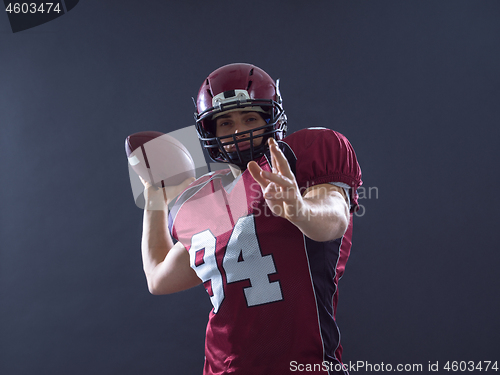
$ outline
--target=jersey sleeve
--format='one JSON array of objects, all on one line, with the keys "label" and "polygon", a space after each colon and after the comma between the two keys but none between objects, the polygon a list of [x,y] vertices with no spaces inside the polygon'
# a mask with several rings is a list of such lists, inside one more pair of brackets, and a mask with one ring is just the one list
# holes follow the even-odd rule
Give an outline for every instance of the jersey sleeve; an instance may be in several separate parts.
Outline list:
[{"label": "jersey sleeve", "polygon": [[296,158],[295,169],[295,174],[299,188],[303,189],[311,186],[325,183],[338,182],[346,184],[351,187],[350,191],[351,209],[355,212],[358,208],[358,199],[357,188],[362,184],[360,167],[357,161],[356,155],[352,146],[346,137],[341,134],[330,129],[322,128],[311,128],[298,131],[285,138],[283,141],[289,145],[293,152]]}]

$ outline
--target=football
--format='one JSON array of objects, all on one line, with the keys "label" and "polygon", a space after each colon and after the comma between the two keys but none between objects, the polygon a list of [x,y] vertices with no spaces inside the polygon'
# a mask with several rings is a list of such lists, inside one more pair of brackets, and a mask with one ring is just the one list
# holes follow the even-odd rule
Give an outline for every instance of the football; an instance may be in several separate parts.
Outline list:
[{"label": "football", "polygon": [[135,172],[145,180],[156,186],[175,186],[180,184],[190,177],[195,177],[195,164],[189,152],[182,143],[170,135],[155,131],[143,131],[128,136],[125,141],[125,149],[130,166]]}]

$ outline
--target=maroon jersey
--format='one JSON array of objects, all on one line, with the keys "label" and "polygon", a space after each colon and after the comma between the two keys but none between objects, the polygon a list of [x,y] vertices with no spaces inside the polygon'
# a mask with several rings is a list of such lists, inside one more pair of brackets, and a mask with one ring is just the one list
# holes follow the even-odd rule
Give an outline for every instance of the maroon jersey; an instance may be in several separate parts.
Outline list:
[{"label": "maroon jersey", "polygon": [[[316,242],[303,235],[300,230],[287,220],[273,215],[264,200],[260,187],[247,170],[235,179],[229,169],[205,175],[194,182],[179,198],[171,212],[170,225],[172,236],[189,251],[191,266],[203,282],[214,307],[210,314],[206,334],[204,374],[289,374],[298,364],[316,366],[316,370],[307,374],[328,374],[326,367],[341,363],[341,349],[335,317],[337,298],[337,282],[342,275],[351,248],[352,219],[344,238],[326,242]],[[361,183],[361,172],[351,145],[343,135],[328,129],[304,129],[293,134],[278,143],[287,158],[301,190],[313,185],[331,182],[340,182],[351,187],[350,199],[353,210],[357,205],[356,189]],[[269,153],[256,161],[265,170],[271,171]]]}]

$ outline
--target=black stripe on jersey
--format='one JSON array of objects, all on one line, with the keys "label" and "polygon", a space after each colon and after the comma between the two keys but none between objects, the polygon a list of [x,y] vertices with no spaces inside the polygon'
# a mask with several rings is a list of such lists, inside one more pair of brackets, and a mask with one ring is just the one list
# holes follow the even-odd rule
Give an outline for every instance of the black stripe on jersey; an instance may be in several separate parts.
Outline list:
[{"label": "black stripe on jersey", "polygon": [[[335,354],[340,342],[340,333],[334,319],[333,302],[333,297],[337,291],[337,286],[334,282],[337,270],[337,264],[340,258],[341,238],[332,241],[322,242],[318,242],[304,236],[310,271],[312,279],[316,301],[320,328],[324,351],[324,361],[331,363],[340,363]],[[330,375],[347,374],[343,371],[337,372],[329,372]]]},{"label": "black stripe on jersey", "polygon": [[[333,302],[333,298],[337,290],[337,286],[334,282],[336,275],[338,262],[340,258],[340,252],[342,241],[342,237],[333,241],[321,242],[317,242],[304,235],[307,256],[316,300],[320,329],[324,350],[324,360],[329,363],[340,364],[340,361],[336,357],[336,351],[340,343],[340,332],[334,319]],[[278,145],[288,161],[291,170],[296,176],[296,155],[287,143],[279,141]],[[340,372],[334,371],[329,371],[329,375],[345,375],[349,373],[342,370]],[[268,150],[265,155],[270,166],[271,164],[270,151]]]}]

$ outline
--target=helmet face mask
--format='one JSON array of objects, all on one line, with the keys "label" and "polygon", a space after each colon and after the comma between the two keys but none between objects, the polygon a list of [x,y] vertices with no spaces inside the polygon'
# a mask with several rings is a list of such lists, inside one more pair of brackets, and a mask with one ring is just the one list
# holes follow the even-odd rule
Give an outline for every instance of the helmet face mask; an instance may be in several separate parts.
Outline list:
[{"label": "helmet face mask", "polygon": [[[200,88],[196,103],[196,127],[200,141],[212,160],[216,162],[230,163],[242,169],[246,169],[247,163],[263,155],[267,149],[267,139],[272,137],[279,141],[286,135],[286,116],[281,105],[281,97],[279,91],[279,79],[276,83],[261,69],[249,64],[231,64],[222,67],[211,73]],[[234,134],[216,137],[216,118],[225,113],[239,111],[254,111],[260,114],[267,123],[263,126]],[[250,148],[240,150],[239,143],[249,141]],[[259,145],[255,146],[253,140],[259,137],[263,138]],[[229,152],[223,147],[234,144],[234,150]]]}]

